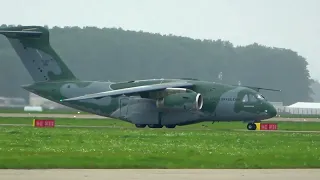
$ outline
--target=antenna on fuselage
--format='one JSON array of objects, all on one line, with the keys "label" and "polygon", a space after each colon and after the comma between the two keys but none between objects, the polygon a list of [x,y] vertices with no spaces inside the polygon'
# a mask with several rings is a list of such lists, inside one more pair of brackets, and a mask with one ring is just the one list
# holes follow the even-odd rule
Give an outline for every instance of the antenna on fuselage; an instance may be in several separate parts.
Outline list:
[{"label": "antenna on fuselage", "polygon": [[222,81],[223,75],[223,73],[221,71],[218,76],[218,78],[221,82]]}]

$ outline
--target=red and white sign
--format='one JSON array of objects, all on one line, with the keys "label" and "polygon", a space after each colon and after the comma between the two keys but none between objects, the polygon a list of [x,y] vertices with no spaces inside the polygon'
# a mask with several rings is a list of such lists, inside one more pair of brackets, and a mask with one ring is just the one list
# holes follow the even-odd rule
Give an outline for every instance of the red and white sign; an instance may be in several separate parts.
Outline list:
[{"label": "red and white sign", "polygon": [[55,125],[55,120],[50,120],[52,119],[46,120],[34,119],[33,126],[36,127],[54,127]]},{"label": "red and white sign", "polygon": [[277,130],[278,128],[278,127],[276,123],[261,123],[260,126],[260,130]]}]

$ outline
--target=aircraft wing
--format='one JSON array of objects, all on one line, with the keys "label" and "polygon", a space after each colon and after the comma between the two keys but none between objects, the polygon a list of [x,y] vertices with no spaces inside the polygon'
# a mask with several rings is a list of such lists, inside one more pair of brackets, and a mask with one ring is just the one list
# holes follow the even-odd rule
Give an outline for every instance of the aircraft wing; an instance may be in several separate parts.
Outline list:
[{"label": "aircraft wing", "polygon": [[108,96],[116,96],[129,94],[136,93],[145,92],[150,91],[163,90],[167,88],[176,88],[189,87],[194,86],[194,84],[187,82],[183,81],[179,81],[177,82],[173,82],[157,84],[147,85],[133,87],[120,89],[108,91],[80,96],[67,99],[59,100],[62,101],[69,101],[80,100],[98,98],[102,98]]}]

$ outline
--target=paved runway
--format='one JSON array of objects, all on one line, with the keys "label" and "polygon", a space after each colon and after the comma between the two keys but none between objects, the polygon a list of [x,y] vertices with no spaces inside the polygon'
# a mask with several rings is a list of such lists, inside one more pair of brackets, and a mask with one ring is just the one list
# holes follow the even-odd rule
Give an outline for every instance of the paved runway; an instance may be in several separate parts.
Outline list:
[{"label": "paved runway", "polygon": [[231,169],[215,169],[211,170],[185,169],[181,170],[173,169],[150,169],[146,170],[142,169],[98,169],[100,170],[92,169],[53,169],[51,170],[0,170],[0,180],[23,180],[27,179],[38,180],[57,180],[55,179],[64,180],[103,180],[107,179],[114,180],[164,180],[216,180],[280,180],[284,180],[288,179],[293,180],[300,180],[304,179],[309,180],[319,180],[320,176],[320,169],[276,169],[272,170],[268,169],[239,169],[235,170]]},{"label": "paved runway", "polygon": [[[0,117],[32,117],[30,118],[36,117],[40,117],[45,118],[43,117],[64,118],[76,118],[103,119],[108,119],[107,117],[97,116],[99,115],[85,114],[43,114],[35,113],[31,114],[27,113],[0,113]],[[295,118],[273,118],[266,121],[281,121],[286,122],[284,121],[291,122],[320,122],[319,118],[309,118],[305,119]],[[56,127],[78,128],[122,128],[124,127],[110,126],[86,126],[66,125],[56,125]],[[261,132],[290,132],[309,133],[320,133],[320,131],[296,131],[282,130],[278,130],[276,131],[258,131]],[[0,126],[31,126],[33,125],[23,124],[0,124]],[[199,130],[204,131],[202,130],[206,130],[202,128],[200,129],[182,129],[185,130],[192,130],[194,131]],[[247,131],[249,130],[243,129],[232,129],[235,131]],[[128,129],[136,129],[136,127],[125,127]],[[259,132],[257,131],[251,131],[254,132]]]},{"label": "paved runway", "polygon": [[106,117],[104,117],[92,114],[50,114],[32,113],[0,113],[0,117],[45,117],[62,118],[83,118],[100,119],[109,119]]},{"label": "paved runway", "polygon": [[[82,118],[101,119],[109,119],[106,117],[104,117],[92,114],[50,114],[32,113],[0,113],[0,117],[44,117],[63,118]],[[320,122],[320,119],[316,118],[287,118],[275,117],[277,118],[273,118],[263,121],[275,121],[300,122]]]},{"label": "paved runway", "polygon": [[[134,129],[138,129],[135,127],[129,127],[111,126],[88,126],[70,125],[55,125],[55,127],[70,128],[117,128]],[[273,133],[271,132],[284,133],[320,133],[320,131],[301,131],[285,130],[267,131],[268,130],[253,131],[249,131],[245,129],[231,129],[231,130],[235,131],[239,131],[256,132],[268,132]],[[193,128],[192,129],[188,128],[190,129],[176,129],[174,130],[192,131],[204,131],[209,130],[207,131],[212,131],[212,129],[205,129],[201,128],[197,129]],[[30,124],[0,124],[0,126],[33,126]]]}]

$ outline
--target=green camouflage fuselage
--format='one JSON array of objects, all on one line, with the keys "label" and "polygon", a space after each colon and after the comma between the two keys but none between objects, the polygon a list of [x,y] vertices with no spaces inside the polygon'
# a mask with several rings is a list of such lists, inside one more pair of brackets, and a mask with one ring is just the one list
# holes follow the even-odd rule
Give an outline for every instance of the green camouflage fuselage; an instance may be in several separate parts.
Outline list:
[{"label": "green camouflage fuselage", "polygon": [[[192,90],[203,95],[203,108],[199,111],[194,111],[190,110],[182,111],[162,110],[156,107],[154,99],[144,98],[139,95],[133,96],[106,97],[99,99],[94,99],[74,101],[60,102],[61,99],[65,99],[83,95],[124,88],[168,82],[179,81],[179,79],[151,79],[149,80],[142,80],[116,83],[114,82],[82,81],[40,82],[25,86],[23,87],[27,90],[45,98],[64,105],[80,110],[103,116],[121,119],[136,124],[146,124],[159,123],[158,113],[162,112],[161,124],[165,125],[172,124],[179,124],[177,125],[190,124],[205,121],[258,121],[270,118],[276,115],[276,111],[270,103],[263,99],[253,98],[259,93],[249,88],[238,86],[231,86],[217,83],[193,80],[187,80],[195,85]],[[245,100],[246,97],[252,97],[247,99]]]}]

